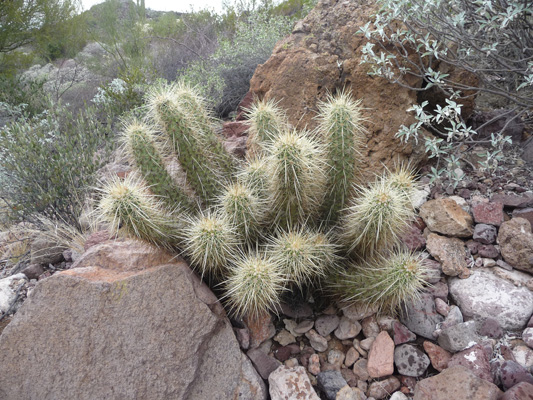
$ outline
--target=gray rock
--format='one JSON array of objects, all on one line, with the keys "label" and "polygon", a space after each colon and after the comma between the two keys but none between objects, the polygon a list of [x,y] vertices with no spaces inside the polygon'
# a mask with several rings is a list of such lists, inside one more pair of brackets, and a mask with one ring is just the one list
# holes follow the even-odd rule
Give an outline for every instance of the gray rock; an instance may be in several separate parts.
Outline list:
[{"label": "gray rock", "polygon": [[322,336],[326,336],[333,332],[338,327],[340,322],[340,318],[336,315],[320,315],[316,320],[314,325],[314,329]]},{"label": "gray rock", "polygon": [[229,321],[216,297],[184,263],[168,254],[136,241],[117,241],[92,247],[78,262],[77,268],[58,273],[38,283],[22,307],[0,337],[0,399],[8,400],[51,398],[55,400],[72,399],[87,400],[113,398],[186,399],[227,399],[231,398],[266,399],[267,393],[264,384],[240,349]]},{"label": "gray rock", "polygon": [[486,224],[476,224],[474,228],[473,239],[478,242],[484,244],[491,244],[495,242],[497,237],[497,230],[495,226]]},{"label": "gray rock", "polygon": [[281,366],[271,373],[268,380],[269,382],[269,391],[272,400],[290,400],[294,399],[309,400],[321,400],[313,388],[304,367],[297,367],[289,368],[285,366]]},{"label": "gray rock", "polygon": [[347,385],[346,380],[342,376],[342,374],[338,371],[326,371],[318,374],[317,379],[318,386],[321,391],[325,394],[328,400],[335,400],[337,394],[343,387]]},{"label": "gray rock", "polygon": [[433,333],[436,329],[437,325],[441,323],[444,319],[441,315],[436,312],[435,306],[435,302],[432,295],[427,293],[422,293],[419,301],[414,300],[406,303],[401,316],[401,322],[412,332],[413,332],[428,339],[434,340]]},{"label": "gray rock", "polygon": [[40,264],[31,264],[22,270],[22,273],[29,279],[38,279],[39,276],[45,272],[44,267]]},{"label": "gray rock", "polygon": [[398,372],[402,375],[414,377],[418,377],[424,374],[430,364],[429,357],[423,352],[414,346],[407,344],[402,344],[404,345],[397,346],[394,351],[394,362],[397,368]]},{"label": "gray rock", "polygon": [[449,287],[451,296],[462,312],[465,317],[472,317],[481,321],[487,318],[495,318],[504,330],[516,330],[524,328],[533,312],[533,292],[524,287],[517,287],[508,281],[498,276],[490,270],[475,270],[468,279],[461,279],[453,278],[449,280]]},{"label": "gray rock", "polygon": [[502,384],[505,389],[509,389],[518,383],[525,382],[533,384],[533,377],[529,371],[518,363],[511,360],[507,360],[501,365],[500,372],[500,376]]},{"label": "gray rock", "polygon": [[269,375],[280,366],[282,365],[281,362],[270,356],[261,350],[257,348],[248,350],[247,355],[249,357],[258,373],[260,374],[263,379],[268,379]]},{"label": "gray rock", "polygon": [[466,349],[474,345],[478,342],[479,338],[476,333],[476,325],[474,321],[469,321],[463,323],[457,324],[444,329],[441,332],[438,339],[438,344],[443,348],[453,353]]},{"label": "gray rock", "polygon": [[[525,382],[520,382],[507,391],[506,391],[504,395],[500,400],[533,400],[533,385],[529,383]],[[531,150],[533,154],[533,147]]]},{"label": "gray rock", "polygon": [[316,332],[314,329],[309,330],[305,335],[309,340],[312,347],[318,352],[322,352],[327,350],[327,340]]},{"label": "gray rock", "polygon": [[352,304],[352,305],[342,308],[343,315],[354,321],[360,321],[369,316],[375,314],[378,310],[376,306],[367,305],[361,304]]},{"label": "gray rock", "polygon": [[463,322],[463,316],[458,306],[452,305],[450,308],[448,315],[446,316],[444,322],[440,325],[440,329],[444,329],[451,326],[456,325]]},{"label": "gray rock", "polygon": [[336,400],[367,400],[366,396],[362,390],[358,388],[353,388],[347,385],[346,385],[338,392],[336,396]]},{"label": "gray rock", "polygon": [[503,331],[497,319],[492,318],[488,318],[484,321],[483,321],[480,327],[479,332],[480,335],[489,337],[497,339],[503,336]]},{"label": "gray rock", "polygon": [[63,259],[63,251],[67,249],[65,246],[60,246],[57,242],[50,239],[44,236],[42,236],[33,240],[31,244],[31,264],[42,264],[46,265],[60,263]]},{"label": "gray rock", "polygon": [[360,332],[362,328],[361,324],[357,321],[353,321],[348,318],[343,316],[340,321],[338,328],[333,332],[338,339],[343,340],[351,339],[357,336]]},{"label": "gray rock", "polygon": [[0,313],[3,314],[9,310],[16,298],[18,288],[29,280],[27,278],[23,273],[20,273],[6,278],[0,279]]}]

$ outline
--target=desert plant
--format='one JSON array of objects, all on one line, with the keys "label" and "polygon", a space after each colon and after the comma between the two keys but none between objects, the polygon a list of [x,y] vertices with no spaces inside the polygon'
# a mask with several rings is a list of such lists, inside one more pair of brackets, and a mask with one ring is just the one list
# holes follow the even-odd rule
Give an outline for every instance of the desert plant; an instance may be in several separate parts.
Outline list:
[{"label": "desert plant", "polygon": [[423,262],[424,257],[404,250],[396,250],[386,255],[381,254],[367,261],[353,265],[347,269],[339,272],[335,280],[332,284],[335,292],[347,303],[373,304],[381,313],[394,314],[397,310],[397,306],[407,301],[416,300],[425,285],[425,277],[427,273],[427,268]]},{"label": "desert plant", "polygon": [[[289,129],[272,101],[251,107],[251,126],[262,152],[247,159],[242,169],[236,173],[225,170],[214,162],[215,153],[204,149],[213,140],[219,140],[214,136],[212,118],[204,108],[206,103],[189,87],[176,84],[155,89],[149,94],[147,107],[153,126],[148,127],[136,120],[127,126],[127,142],[136,168],[149,186],[142,191],[137,180],[132,184],[115,181],[104,190],[101,207],[114,227],[145,239],[152,234],[151,242],[182,251],[201,276],[218,283],[227,291],[222,297],[235,314],[257,316],[276,307],[285,289],[312,290],[332,276],[342,279],[346,272],[336,272],[345,260],[357,261],[363,278],[371,269],[377,271],[376,260],[387,267],[389,272],[380,274],[372,281],[376,288],[381,281],[386,289],[393,269],[384,255],[397,244],[400,231],[407,225],[413,213],[409,198],[415,185],[413,172],[407,167],[380,176],[370,187],[354,186],[358,153],[363,131],[358,103],[345,92],[329,97],[321,106],[320,131],[312,134]],[[173,152],[187,175],[187,179],[202,202],[187,215],[180,212],[179,188],[175,188],[167,174],[165,152]],[[348,301],[370,301],[383,305],[383,297],[357,296],[337,291]],[[405,296],[388,294],[387,306],[395,307]],[[393,252],[390,264],[397,267],[402,262]],[[343,216],[337,224],[332,217],[333,213]],[[353,197],[348,208],[342,210],[349,196]],[[158,143],[164,138],[170,145],[162,146]],[[259,116],[266,108],[265,119]],[[411,285],[413,293],[419,286]],[[339,168],[347,168],[342,175]]]},{"label": "desert plant", "polygon": [[361,114],[360,101],[355,101],[348,92],[342,91],[335,96],[329,95],[325,101],[319,103],[319,131],[324,133],[324,139],[327,155],[328,164],[327,179],[328,185],[323,207],[329,221],[335,222],[339,215],[340,210],[344,208],[347,199],[353,186],[358,162],[361,157],[361,150],[363,146],[365,129],[362,123],[364,119]]},{"label": "desert plant", "polygon": [[404,192],[395,187],[390,185],[384,179],[378,179],[368,187],[358,187],[358,197],[353,199],[351,205],[346,210],[341,223],[340,239],[351,253],[355,253],[359,256],[365,258],[373,256],[379,251],[389,248],[397,243],[398,236],[407,226],[409,222],[414,216],[414,211],[406,204],[410,204]]},{"label": "desert plant", "polygon": [[248,136],[248,156],[263,155],[266,151],[265,146],[272,143],[277,136],[286,129],[287,123],[282,112],[274,101],[264,100],[254,102],[250,108],[246,110],[246,115],[249,123]]},{"label": "desert plant", "polygon": [[280,267],[263,253],[256,251],[252,251],[247,254],[243,254],[230,270],[228,277],[224,283],[224,288],[226,292],[223,298],[227,300],[228,305],[233,312],[238,315],[248,315],[255,319],[268,310],[275,311],[275,308],[281,300],[281,296],[285,288],[286,278]]}]

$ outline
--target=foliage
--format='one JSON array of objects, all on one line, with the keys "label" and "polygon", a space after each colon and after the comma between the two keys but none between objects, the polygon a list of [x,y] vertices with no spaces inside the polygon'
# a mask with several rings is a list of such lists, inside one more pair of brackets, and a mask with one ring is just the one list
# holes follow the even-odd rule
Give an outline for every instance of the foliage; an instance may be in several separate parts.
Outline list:
[{"label": "foliage", "polygon": [[45,92],[43,87],[45,82],[44,80],[30,80],[21,75],[15,76],[6,75],[0,75],[0,112],[10,118],[17,118],[25,116],[30,118],[42,113],[51,106],[51,102]]},{"label": "foliage", "polygon": [[[170,227],[166,238],[171,241],[160,244],[181,250],[203,277],[219,282],[226,291],[224,298],[234,313],[255,315],[276,308],[285,289],[299,289],[302,293],[320,285],[333,275],[333,282],[343,276],[341,265],[380,259],[388,269],[373,280],[392,287],[386,296],[389,307],[394,309],[411,292],[415,296],[421,284],[411,284],[415,278],[396,279],[396,271],[405,264],[393,257],[389,262],[387,255],[398,243],[398,236],[413,215],[410,199],[415,185],[413,172],[405,166],[396,173],[386,173],[367,187],[346,188],[346,202],[352,205],[345,210],[338,206],[341,196],[328,203],[324,202],[324,194],[336,179],[326,173],[336,165],[337,152],[324,152],[327,145],[344,153],[349,151],[358,154],[361,150],[361,130],[360,104],[345,92],[329,97],[321,108],[321,131],[313,134],[291,130],[283,123],[261,125],[257,120],[250,125],[257,130],[269,126],[264,135],[258,133],[253,140],[263,150],[261,155],[253,154],[242,170],[236,173],[217,167],[210,152],[198,143],[207,143],[206,136],[215,140],[210,114],[203,109],[204,103],[187,85],[181,83],[152,89],[147,98],[150,128],[138,122],[128,124],[124,132],[132,161],[148,184],[158,205],[148,209],[158,210],[165,207],[156,218],[137,217],[139,202],[116,196],[116,189],[103,189],[100,211],[115,226],[131,226],[133,222],[116,224],[117,206],[126,210],[121,221],[165,221],[160,228],[138,229],[137,237],[146,240],[146,232],[157,229],[152,243],[162,242],[158,237]],[[168,160],[177,157],[192,190],[188,191],[173,178],[167,178]],[[346,291],[338,291],[348,301],[375,301],[371,296],[357,297]],[[269,121],[284,121],[280,109],[270,108]],[[346,168],[346,186],[352,185],[357,172],[355,168]],[[341,217],[335,226],[329,217],[332,209],[340,210]],[[371,275],[379,269],[371,262],[365,273]],[[330,118],[339,107],[343,118]],[[198,205],[196,210],[187,206],[189,201]],[[156,143],[168,143],[166,150]],[[168,189],[173,193],[168,195],[161,189]],[[411,271],[411,264],[403,269]],[[260,110],[260,104],[251,109]],[[125,231],[132,235],[132,228]]]},{"label": "foliage", "polygon": [[226,115],[235,109],[248,90],[249,82],[258,64],[262,63],[268,59],[277,41],[290,32],[291,26],[291,21],[288,17],[271,16],[265,11],[260,11],[250,15],[247,19],[237,20],[234,37],[222,39],[216,51],[206,59],[201,59],[192,63],[186,68],[180,71],[179,75],[192,84],[199,87],[203,96],[209,98],[219,115]]},{"label": "foliage", "polygon": [[[380,0],[381,8],[372,23],[367,23],[360,31],[370,40],[363,49],[363,62],[369,65],[371,74],[381,76],[401,85],[408,86],[409,77],[423,80],[423,86],[412,88],[419,91],[438,89],[446,95],[446,103],[438,105],[434,110],[427,110],[427,102],[412,106],[417,122],[408,127],[402,127],[397,135],[406,141],[411,137],[416,141],[420,136],[420,127],[430,129],[437,137],[424,139],[426,148],[431,157],[443,159],[445,166],[435,166],[434,174],[438,176],[446,172],[455,184],[459,178],[453,171],[457,168],[461,153],[462,144],[476,142],[475,132],[466,123],[461,114],[461,98],[478,93],[485,93],[505,99],[510,108],[500,116],[507,119],[506,125],[516,118],[530,120],[533,103],[533,4],[520,0],[503,1],[489,0],[433,0],[429,1],[409,0]],[[493,167],[503,144],[509,140],[501,136],[505,128],[500,132],[493,132],[494,136],[490,141],[485,167]],[[462,75],[447,73],[452,68],[468,71],[480,82],[474,86],[457,77]],[[488,121],[479,129],[495,121]],[[415,51],[418,57],[412,56]]]},{"label": "foliage", "polygon": [[107,159],[111,138],[110,121],[100,121],[96,109],[90,107],[76,116],[63,106],[58,105],[32,117],[23,116],[0,130],[0,197],[9,204],[13,219],[33,218],[35,213],[79,227],[77,219],[82,209],[84,196],[90,186],[94,184],[96,172]]}]

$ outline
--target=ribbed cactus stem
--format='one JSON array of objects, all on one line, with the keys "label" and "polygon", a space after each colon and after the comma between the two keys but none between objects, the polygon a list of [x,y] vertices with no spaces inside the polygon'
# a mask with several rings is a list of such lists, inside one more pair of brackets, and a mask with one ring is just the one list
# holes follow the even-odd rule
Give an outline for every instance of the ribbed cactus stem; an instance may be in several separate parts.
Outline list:
[{"label": "ribbed cactus stem", "polygon": [[255,195],[262,200],[266,200],[268,196],[268,191],[267,193],[269,176],[268,166],[265,158],[259,158],[254,158],[244,165],[243,169],[236,175],[239,182],[254,191]]},{"label": "ribbed cactus stem", "polygon": [[338,219],[340,211],[344,208],[352,187],[356,173],[357,163],[361,156],[361,150],[363,146],[365,132],[362,121],[360,101],[356,101],[347,93],[343,91],[334,96],[330,95],[325,102],[319,103],[319,131],[323,136],[326,149],[326,159],[329,167],[327,175],[327,190],[322,211],[326,221],[333,223]]},{"label": "ribbed cactus stem", "polygon": [[200,144],[208,155],[211,162],[225,179],[230,179],[236,171],[237,162],[233,156],[225,150],[221,142],[214,131],[213,126],[215,119],[208,111],[207,102],[198,94],[194,88],[182,82],[175,85],[175,97],[179,107],[185,111],[196,126],[198,135],[197,138]]},{"label": "ribbed cactus stem", "polygon": [[381,312],[394,315],[405,301],[417,300],[424,287],[428,269],[424,263],[424,257],[419,254],[414,254],[407,251],[396,250],[386,256],[380,255],[366,262],[353,266],[339,273],[332,285],[333,291],[337,293],[343,302],[349,304],[360,304],[370,306],[377,309]]},{"label": "ribbed cactus stem", "polygon": [[303,132],[288,131],[278,136],[269,148],[269,155],[266,161],[269,167],[269,189],[275,224],[283,228],[290,228],[304,223],[316,214],[320,206],[324,191],[324,164],[322,151],[319,144]]},{"label": "ribbed cactus stem", "polygon": [[192,211],[194,207],[193,203],[180,187],[176,184],[166,169],[164,160],[162,154],[162,148],[158,141],[152,128],[149,126],[137,120],[132,120],[124,126],[123,138],[127,152],[131,160],[150,187],[150,190],[161,199],[170,210],[176,208]]},{"label": "ribbed cactus stem", "polygon": [[367,188],[359,188],[357,197],[352,200],[351,206],[347,208],[341,224],[341,231],[340,238],[349,251],[361,257],[366,258],[373,256],[377,251],[393,247],[397,244],[399,236],[408,225],[414,216],[412,208],[406,206],[407,199],[403,191],[389,185],[385,181],[380,179],[372,184]]},{"label": "ribbed cactus stem", "polygon": [[230,268],[230,272],[228,277],[224,284],[226,293],[223,298],[227,303],[229,307],[236,316],[248,316],[255,319],[266,312],[270,311],[274,311],[281,301],[281,296],[285,288],[285,276],[281,271],[278,265],[263,253],[255,252],[241,255],[234,265]]},{"label": "ribbed cactus stem", "polygon": [[135,237],[156,245],[170,249],[175,249],[179,242],[181,225],[178,216],[168,213],[161,202],[153,195],[148,192],[139,179],[132,175],[123,180],[116,178],[107,183],[102,190],[102,196],[98,206],[99,217],[111,224],[111,230],[131,237]]},{"label": "ribbed cactus stem", "polygon": [[404,163],[397,167],[396,167],[394,171],[386,170],[382,177],[386,184],[396,188],[403,192],[406,197],[408,201],[407,206],[412,207],[412,201],[417,190],[419,185],[416,179],[416,173],[414,168],[408,163]]},{"label": "ribbed cactus stem", "polygon": [[249,131],[248,142],[249,154],[253,156],[259,156],[264,154],[267,146],[286,128],[286,123],[284,114],[275,101],[269,100],[261,100],[255,102],[249,109],[245,110],[249,123]]}]

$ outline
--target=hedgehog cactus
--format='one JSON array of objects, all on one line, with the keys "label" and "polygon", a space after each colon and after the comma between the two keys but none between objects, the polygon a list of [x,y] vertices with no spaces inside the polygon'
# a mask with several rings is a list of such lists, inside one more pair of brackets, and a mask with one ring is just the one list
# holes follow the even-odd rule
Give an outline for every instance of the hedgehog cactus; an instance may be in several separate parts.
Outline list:
[{"label": "hedgehog cactus", "polygon": [[[319,128],[314,134],[290,129],[281,111],[273,101],[258,102],[248,110],[250,139],[250,150],[247,160],[237,172],[237,161],[226,152],[213,129],[214,118],[206,111],[205,101],[184,83],[154,88],[147,97],[148,122],[132,121],[126,125],[124,132],[125,147],[133,164],[143,181],[132,176],[123,181],[115,179],[106,186],[99,206],[102,216],[110,222],[113,229],[184,254],[202,277],[213,278],[227,291],[223,298],[235,314],[255,316],[276,308],[284,291],[290,289],[303,290],[330,281],[335,293],[348,302],[374,303],[384,310],[394,309],[402,301],[417,294],[422,286],[422,267],[416,255],[391,250],[397,246],[399,236],[414,214],[409,200],[417,186],[412,168],[402,167],[396,172],[387,172],[369,186],[354,186],[364,137],[360,104],[344,91],[319,104]],[[186,177],[186,184],[177,184],[170,172],[169,161],[178,162]]]}]

